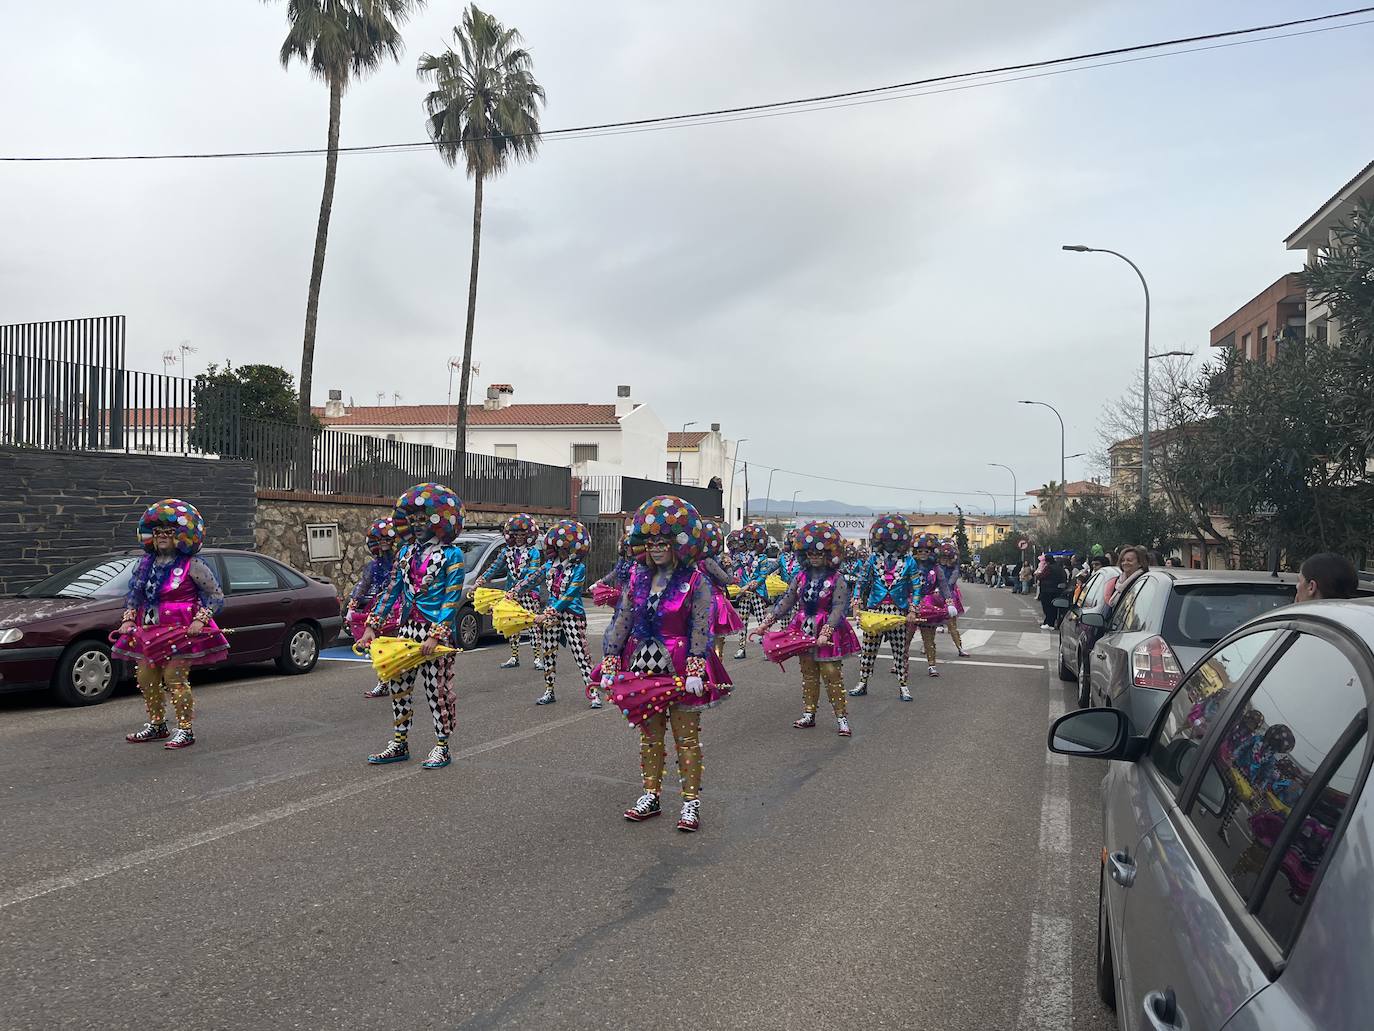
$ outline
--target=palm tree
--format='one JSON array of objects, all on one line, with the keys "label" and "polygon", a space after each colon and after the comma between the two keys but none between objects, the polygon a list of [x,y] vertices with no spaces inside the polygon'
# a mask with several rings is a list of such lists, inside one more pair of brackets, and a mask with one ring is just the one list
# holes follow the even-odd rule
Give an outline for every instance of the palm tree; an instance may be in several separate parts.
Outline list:
[{"label": "palm tree", "polygon": [[310,408],[317,321],[325,253],[336,179],[342,95],[352,81],[376,69],[387,56],[398,61],[403,47],[398,26],[424,5],[426,0],[287,0],[288,33],[280,49],[281,66],[288,69],[294,58],[308,66],[312,75],[326,83],[330,92],[326,166],[307,300],[300,380],[297,424],[302,427],[300,461],[297,467],[298,486],[309,486],[309,434],[303,429],[311,424]]},{"label": "palm tree", "polygon": [[1051,533],[1056,532],[1064,517],[1066,497],[1063,484],[1051,480],[1040,489],[1038,500],[1041,506],[1043,516]]},{"label": "palm tree", "polygon": [[462,24],[452,30],[457,50],[447,46],[441,54],[422,54],[417,67],[418,76],[434,85],[424,100],[427,130],[444,161],[454,167],[461,161],[474,182],[474,199],[470,277],[456,429],[454,478],[460,491],[465,474],[466,436],[480,250],[484,180],[505,171],[513,161],[531,160],[539,149],[539,112],[546,95],[532,74],[532,59],[518,31],[506,27],[472,3],[462,14]]}]

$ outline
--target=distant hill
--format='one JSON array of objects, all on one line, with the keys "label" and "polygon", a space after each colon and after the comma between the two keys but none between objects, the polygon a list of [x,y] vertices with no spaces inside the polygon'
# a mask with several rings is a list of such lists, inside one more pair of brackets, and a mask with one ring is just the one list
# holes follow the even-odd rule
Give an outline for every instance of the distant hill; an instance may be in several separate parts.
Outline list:
[{"label": "distant hill", "polygon": [[[852,505],[834,500],[813,501],[809,500],[798,500],[795,511],[799,515],[859,515],[876,514],[884,510],[879,508]],[[793,504],[790,498],[783,500],[760,499],[750,498],[749,505],[751,516],[760,517],[766,512],[777,515],[790,515],[793,510]]]}]

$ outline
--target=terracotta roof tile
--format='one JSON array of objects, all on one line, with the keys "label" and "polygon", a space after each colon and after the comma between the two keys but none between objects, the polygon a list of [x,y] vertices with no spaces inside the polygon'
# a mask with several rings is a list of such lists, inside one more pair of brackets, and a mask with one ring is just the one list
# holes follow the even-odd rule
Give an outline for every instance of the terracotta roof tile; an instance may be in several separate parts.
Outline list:
[{"label": "terracotta roof tile", "polygon": [[706,431],[691,431],[684,433],[679,431],[669,433],[667,447],[672,450],[697,448],[708,435]]},{"label": "terracotta roof tile", "polygon": [[[469,426],[617,426],[614,404],[567,403],[563,404],[514,404],[498,409],[490,409],[480,406],[469,406]],[[325,417],[323,408],[313,408],[325,426],[450,426],[456,421],[457,405],[422,405],[358,406],[349,409],[345,415],[337,417]]]}]

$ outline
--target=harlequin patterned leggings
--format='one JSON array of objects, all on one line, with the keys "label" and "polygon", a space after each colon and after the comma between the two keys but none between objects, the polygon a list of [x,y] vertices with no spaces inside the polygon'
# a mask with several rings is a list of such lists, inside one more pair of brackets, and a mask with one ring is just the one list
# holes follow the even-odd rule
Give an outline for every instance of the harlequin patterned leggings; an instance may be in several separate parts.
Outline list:
[{"label": "harlequin patterned leggings", "polygon": [[[910,641],[910,627],[905,624],[902,628],[877,635],[865,634],[860,659],[860,680],[865,683],[871,678],[881,644],[884,639],[888,642],[892,650],[894,661],[898,667],[899,683],[904,686],[908,683],[908,653]],[[901,611],[896,605],[886,604],[875,607],[873,611],[881,613],[897,613]]]},{"label": "harlequin patterned leggings", "polygon": [[[531,631],[531,649],[536,660],[542,659],[544,650],[538,630]],[[521,635],[517,634],[511,637],[509,641],[512,656],[518,663],[520,655],[520,643]],[[541,607],[537,599],[529,596],[523,596],[518,599],[522,605],[534,611],[540,611]]]},{"label": "harlequin patterned leggings", "polygon": [[184,662],[164,666],[138,665],[136,674],[137,682],[145,702],[149,721],[157,725],[166,721],[165,693],[171,695],[179,729],[191,730],[193,720],[193,701],[189,677],[189,668]]},{"label": "harlequin patterned leggings", "polygon": [[835,715],[839,717],[847,714],[847,696],[843,685],[841,660],[818,661],[811,654],[800,656],[803,692],[804,712],[813,714],[817,712],[821,685],[824,680],[827,695]]},{"label": "harlequin patterned leggings", "polygon": [[536,650],[542,650],[545,684],[551,691],[555,686],[560,640],[569,647],[577,664],[584,686],[592,684],[592,666],[588,652],[586,636],[586,616],[569,612],[557,612],[549,622],[535,629]]},{"label": "harlequin patterned leggings", "polygon": [[668,715],[656,714],[640,726],[641,739],[640,752],[644,791],[653,794],[660,793],[666,762],[665,736],[667,725],[671,724],[674,740],[683,799],[689,801],[699,797],[702,773],[702,750],[700,740],[700,712],[671,706]]},{"label": "harlequin patterned leggings", "polygon": [[734,604],[743,624],[740,633],[740,642],[742,647],[746,643],[751,621],[760,625],[766,616],[766,601],[755,592],[742,590],[734,600]]},{"label": "harlequin patterned leggings", "polygon": [[[431,711],[437,742],[445,745],[456,723],[456,699],[453,689],[454,662],[452,654],[435,659],[431,659],[386,684],[390,692],[394,717],[394,739],[406,743],[413,720],[413,692],[417,683],[422,686]],[[396,635],[409,640],[424,641],[428,635],[428,626],[408,621],[399,628]]]}]

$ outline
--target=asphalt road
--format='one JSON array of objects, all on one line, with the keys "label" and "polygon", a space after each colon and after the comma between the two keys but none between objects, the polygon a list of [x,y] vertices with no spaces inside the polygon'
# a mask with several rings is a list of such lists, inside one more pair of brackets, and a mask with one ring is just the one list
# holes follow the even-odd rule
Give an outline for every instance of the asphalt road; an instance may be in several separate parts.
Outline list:
[{"label": "asphalt road", "polygon": [[795,662],[784,673],[758,655],[730,664],[736,696],[704,717],[703,831],[676,833],[675,769],[670,753],[664,818],[633,826],[619,816],[639,793],[636,735],[615,711],[590,712],[566,672],[558,706],[534,707],[541,685],[534,670],[496,671],[507,650],[499,643],[459,657],[459,725],[450,769],[420,770],[433,733],[421,701],[409,764],[372,768],[362,760],[389,739],[390,704],[362,698],[369,666],[326,661],[309,677],[283,678],[263,670],[202,677],[196,693],[198,745],[181,753],[122,741],[143,720],[141,700],[129,691],[93,709],[54,709],[41,696],[0,699],[0,1028],[718,1028],[1103,1029],[1114,1025],[1095,997],[1092,976],[1100,838],[1096,763],[1052,761],[1043,747],[1047,721],[1072,701],[1049,667],[1029,599],[969,585],[971,661],[945,664],[941,679],[914,676],[915,704],[901,704],[883,658],[867,698],[850,700],[854,737],[839,739],[824,701],[817,730],[795,731],[801,691]]}]

